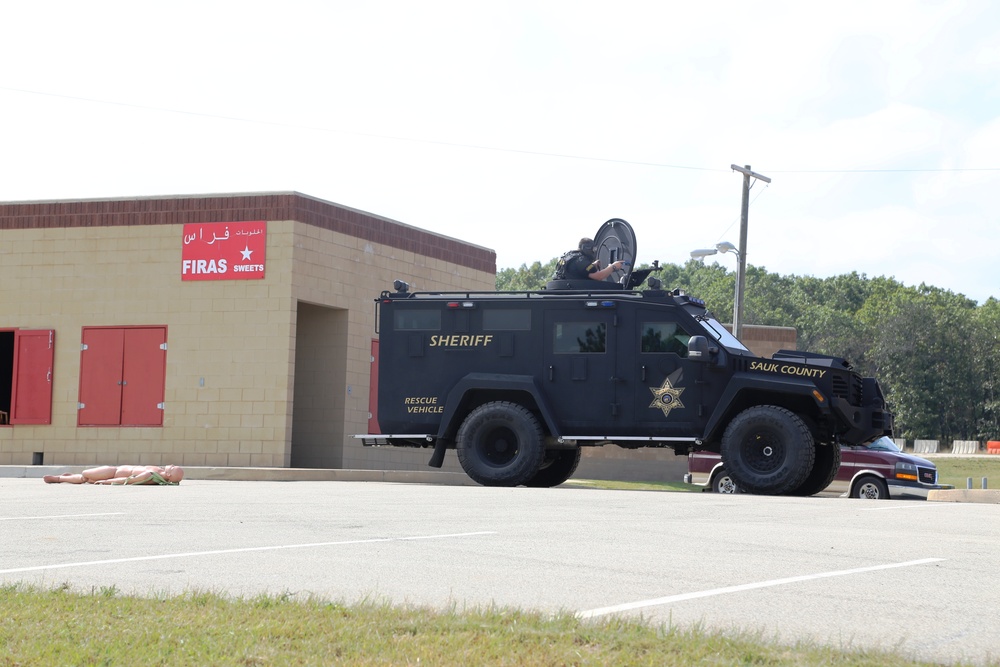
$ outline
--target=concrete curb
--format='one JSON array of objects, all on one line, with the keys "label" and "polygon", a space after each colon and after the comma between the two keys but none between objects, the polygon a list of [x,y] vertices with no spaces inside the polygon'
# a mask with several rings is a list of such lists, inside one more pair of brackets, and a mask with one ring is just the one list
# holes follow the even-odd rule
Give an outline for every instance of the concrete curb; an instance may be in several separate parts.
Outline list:
[{"label": "concrete curb", "polygon": [[1000,490],[996,489],[950,489],[946,490],[929,490],[927,501],[946,502],[978,503],[995,504],[1000,504]]},{"label": "concrete curb", "polygon": [[[406,483],[417,483],[460,486],[471,486],[476,485],[465,473],[434,471],[395,471],[371,470],[318,469],[239,467],[185,467],[185,480],[265,481],[360,481]],[[0,478],[30,478],[41,479],[44,475],[80,472],[89,466],[8,466],[0,466]]]}]

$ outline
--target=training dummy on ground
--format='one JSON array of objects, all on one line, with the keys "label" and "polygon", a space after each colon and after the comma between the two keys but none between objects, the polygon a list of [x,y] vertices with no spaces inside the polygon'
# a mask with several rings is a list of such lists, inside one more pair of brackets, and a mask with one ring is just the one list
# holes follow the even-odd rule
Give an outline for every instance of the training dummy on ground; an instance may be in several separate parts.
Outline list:
[{"label": "training dummy on ground", "polygon": [[65,473],[58,475],[47,475],[42,478],[47,483],[93,484],[116,485],[178,485],[184,476],[184,470],[178,466],[168,465],[164,467],[156,466],[122,465],[118,466],[102,466],[85,470],[81,473]]}]

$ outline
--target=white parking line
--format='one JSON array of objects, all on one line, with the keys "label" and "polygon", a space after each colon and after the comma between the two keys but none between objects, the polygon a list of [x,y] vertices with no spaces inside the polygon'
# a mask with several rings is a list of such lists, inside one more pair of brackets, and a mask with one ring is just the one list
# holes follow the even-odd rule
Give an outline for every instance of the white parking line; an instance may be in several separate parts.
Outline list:
[{"label": "white parking line", "polygon": [[942,558],[929,558],[918,560],[852,569],[798,576],[695,592],[605,607],[578,612],[577,616],[581,618],[589,618],[642,608],[663,605],[683,601],[776,586],[815,580],[825,578],[850,575],[902,567],[921,565],[946,560]]},{"label": "white parking line", "polygon": [[106,513],[95,513],[81,514],[59,515],[35,516],[11,517],[0,517],[0,521],[13,520],[53,519],[86,517],[122,515],[127,514],[124,512],[110,512]]},{"label": "white parking line", "polygon": [[948,505],[955,506],[955,503],[939,503],[922,501],[918,501],[906,504],[901,503],[897,501],[896,503],[884,503],[877,506],[861,508],[861,511],[882,511],[904,509],[912,509],[916,508],[925,509],[933,507],[943,507]]},{"label": "white parking line", "polygon": [[383,538],[284,545],[279,545],[178,553],[136,557],[44,565],[0,570],[0,574],[11,574],[100,565],[182,558],[265,551],[365,544],[465,537],[496,534],[494,530],[465,533]]}]

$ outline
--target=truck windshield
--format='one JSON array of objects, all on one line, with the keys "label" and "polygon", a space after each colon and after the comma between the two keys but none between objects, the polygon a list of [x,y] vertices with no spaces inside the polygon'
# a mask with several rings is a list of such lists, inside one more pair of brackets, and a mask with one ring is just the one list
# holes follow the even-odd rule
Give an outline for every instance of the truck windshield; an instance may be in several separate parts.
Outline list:
[{"label": "truck windshield", "polygon": [[712,338],[719,341],[725,348],[745,351],[750,352],[747,348],[720,323],[715,318],[708,315],[704,315],[697,318],[701,325],[708,331]]}]

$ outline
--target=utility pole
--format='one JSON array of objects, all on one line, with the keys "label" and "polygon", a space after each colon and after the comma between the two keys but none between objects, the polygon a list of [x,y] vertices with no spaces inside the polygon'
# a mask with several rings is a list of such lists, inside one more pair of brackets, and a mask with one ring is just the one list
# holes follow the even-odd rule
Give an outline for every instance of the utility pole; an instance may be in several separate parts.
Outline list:
[{"label": "utility pole", "polygon": [[740,234],[738,253],[738,270],[736,278],[737,281],[734,308],[733,335],[740,340],[742,336],[743,307],[745,284],[746,258],[750,179],[754,178],[767,183],[771,182],[771,178],[752,172],[749,164],[742,167],[732,164],[730,168],[743,174],[743,181]]}]

